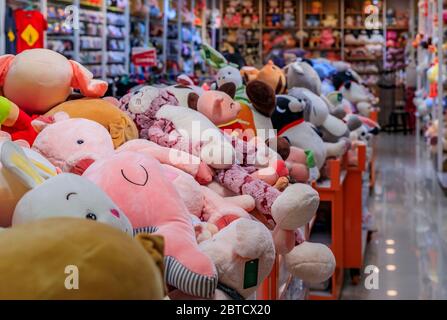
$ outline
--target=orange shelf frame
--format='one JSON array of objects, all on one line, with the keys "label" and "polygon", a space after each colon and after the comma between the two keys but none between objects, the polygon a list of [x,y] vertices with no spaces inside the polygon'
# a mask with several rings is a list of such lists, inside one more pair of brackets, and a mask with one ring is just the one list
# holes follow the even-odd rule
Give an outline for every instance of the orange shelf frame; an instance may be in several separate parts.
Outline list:
[{"label": "orange shelf frame", "polygon": [[344,267],[360,269],[363,264],[362,225],[362,175],[366,168],[366,145],[360,145],[356,147],[358,163],[352,166],[348,166],[347,173],[343,186],[344,190],[344,245]]},{"label": "orange shelf frame", "polygon": [[328,180],[321,183],[314,183],[313,186],[319,193],[321,202],[331,202],[331,219],[332,223],[331,228],[331,232],[332,236],[330,248],[335,256],[336,262],[336,268],[331,280],[331,291],[328,293],[323,293],[311,291],[309,294],[309,300],[335,300],[339,297],[343,283],[343,231],[344,205],[343,188],[346,172],[346,157],[343,159],[338,159],[328,160],[330,176]]}]

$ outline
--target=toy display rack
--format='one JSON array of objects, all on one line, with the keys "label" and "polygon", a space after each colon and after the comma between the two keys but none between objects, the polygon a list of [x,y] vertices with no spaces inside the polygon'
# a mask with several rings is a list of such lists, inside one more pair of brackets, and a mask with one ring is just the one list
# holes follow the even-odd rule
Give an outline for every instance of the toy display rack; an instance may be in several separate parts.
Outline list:
[{"label": "toy display rack", "polygon": [[[436,45],[437,49],[435,54],[426,49],[419,47],[417,51],[418,64],[423,64],[424,60],[428,60],[431,62],[437,57],[439,64],[445,66],[444,52],[443,48],[444,32],[447,31],[443,22],[443,13],[446,8],[443,0],[418,0],[418,33],[422,34],[435,40],[434,45]],[[437,98],[432,108],[430,120],[438,120],[438,137],[445,135],[444,131],[445,124],[443,114],[443,99],[444,93],[447,88],[444,87],[444,74],[440,71],[438,75],[437,94]],[[437,139],[436,151],[434,154],[434,165],[438,181],[440,185],[443,189],[447,189],[447,172],[444,171],[444,164],[447,160],[446,155],[443,150],[443,143],[442,139]],[[425,92],[429,92],[429,82],[427,78],[427,70],[418,73],[417,82],[417,89]],[[420,145],[419,136],[424,120],[417,113],[416,117],[417,125],[417,144]]]},{"label": "toy display rack", "polygon": [[326,222],[329,233],[321,233],[314,230],[319,216],[318,212],[316,218],[311,222],[309,231],[310,239],[328,245],[335,257],[336,261],[336,269],[328,284],[328,287],[323,290],[318,290],[314,289],[310,291],[309,299],[314,300],[337,300],[340,294],[343,282],[344,255],[343,237],[344,229],[344,185],[347,173],[346,167],[347,161],[346,157],[339,159],[334,159],[328,160],[327,164],[329,173],[329,178],[319,182],[313,183],[313,187],[319,192],[320,200],[320,204],[319,213],[323,203],[329,204],[329,215]]},{"label": "toy display rack", "polygon": [[366,145],[359,145],[356,149],[356,164],[348,165],[346,178],[343,186],[344,190],[343,195],[344,210],[343,247],[343,258],[344,268],[350,269],[353,284],[358,284],[361,269],[363,265],[363,260],[366,244],[366,232],[362,227],[362,212],[363,208],[362,195],[363,174],[366,168]]}]

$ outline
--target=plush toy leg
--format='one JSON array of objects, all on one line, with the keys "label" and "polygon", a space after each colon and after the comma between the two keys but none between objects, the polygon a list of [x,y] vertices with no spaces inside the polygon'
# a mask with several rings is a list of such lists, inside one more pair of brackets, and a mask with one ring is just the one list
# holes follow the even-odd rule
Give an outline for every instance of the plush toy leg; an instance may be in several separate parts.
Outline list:
[{"label": "plush toy leg", "polygon": [[118,148],[117,152],[128,151],[134,151],[148,154],[157,159],[160,163],[169,165],[177,168],[193,176],[200,184],[207,184],[212,181],[213,173],[209,166],[200,160],[200,158],[180,150],[164,147],[150,141],[140,139],[136,140],[132,140],[126,143],[119,148]]},{"label": "plush toy leg", "polygon": [[326,148],[327,152],[327,157],[340,157],[344,155],[346,153],[350,146],[349,140],[347,139],[340,139],[340,141],[336,143],[325,143]]},{"label": "plush toy leg", "polygon": [[292,251],[285,255],[285,260],[286,266],[290,273],[296,277],[301,279],[306,282],[311,283],[320,283],[329,279],[332,275],[335,269],[336,263],[335,258],[331,250],[326,246],[322,244],[306,242],[304,242],[295,247]]},{"label": "plush toy leg", "polygon": [[[226,221],[230,222],[237,218],[250,218],[250,216],[245,210],[240,207],[221,197],[216,193],[210,189],[206,187],[202,187],[202,192],[204,196],[205,201],[205,205],[202,212],[202,215],[205,221],[215,224],[221,229],[227,225]],[[226,216],[230,216],[232,219],[225,219]]]},{"label": "plush toy leg", "polygon": [[[162,235],[166,239],[165,246],[165,277],[167,284],[179,289],[185,293],[200,297],[211,298],[217,286],[217,275],[215,267],[213,263],[208,256],[198,250],[195,234],[183,229],[183,226],[179,226],[174,232],[173,225],[160,227],[154,234]],[[176,252],[175,258],[171,253]]]},{"label": "plush toy leg", "polygon": [[263,214],[274,221],[281,228],[287,230],[294,230],[310,221],[317,209],[319,204],[319,198],[318,193],[309,186],[302,184],[291,185],[282,193],[278,190],[262,181],[252,178],[241,166],[234,165],[230,169],[218,171],[217,178],[220,183],[230,190],[238,194],[246,194],[252,196],[255,200],[256,208]]},{"label": "plush toy leg", "polygon": [[36,131],[31,124],[31,117],[21,110],[19,110],[15,123],[10,127],[2,126],[2,130],[10,134],[13,141],[18,140],[23,140],[27,141],[31,146],[37,136],[37,132]]}]

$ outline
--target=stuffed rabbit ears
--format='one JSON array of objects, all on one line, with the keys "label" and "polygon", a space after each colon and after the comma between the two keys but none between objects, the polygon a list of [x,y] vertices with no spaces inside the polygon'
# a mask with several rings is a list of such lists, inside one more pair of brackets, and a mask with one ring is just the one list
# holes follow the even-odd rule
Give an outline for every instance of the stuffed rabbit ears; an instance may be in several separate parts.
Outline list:
[{"label": "stuffed rabbit ears", "polygon": [[79,89],[84,97],[97,98],[102,97],[106,93],[108,86],[107,82],[101,80],[97,80],[93,79],[93,74],[87,69],[76,61],[70,60],[69,61],[73,69],[73,77],[71,85],[74,89]]},{"label": "stuffed rabbit ears", "polygon": [[31,189],[36,187],[55,174],[50,168],[43,164],[28,158],[20,146],[10,141],[5,141],[2,145],[0,153],[0,161],[5,168],[15,175],[22,181],[24,185]]}]

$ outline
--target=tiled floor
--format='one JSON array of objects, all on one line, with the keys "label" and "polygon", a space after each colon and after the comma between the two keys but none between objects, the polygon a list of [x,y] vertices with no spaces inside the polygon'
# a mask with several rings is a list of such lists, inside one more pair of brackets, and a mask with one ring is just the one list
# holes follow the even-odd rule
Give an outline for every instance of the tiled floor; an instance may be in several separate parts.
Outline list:
[{"label": "tiled floor", "polygon": [[367,248],[365,266],[372,265],[379,267],[379,290],[366,290],[365,285],[365,274],[357,287],[351,284],[349,274],[345,278],[346,282],[342,294],[342,299],[447,299],[447,197],[439,187],[431,158],[426,146],[422,143],[418,145],[414,136],[391,135],[382,133],[377,140],[378,161],[377,166],[378,174],[375,192],[370,198],[369,209],[375,215],[378,232],[374,234]]}]

